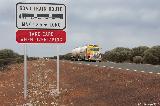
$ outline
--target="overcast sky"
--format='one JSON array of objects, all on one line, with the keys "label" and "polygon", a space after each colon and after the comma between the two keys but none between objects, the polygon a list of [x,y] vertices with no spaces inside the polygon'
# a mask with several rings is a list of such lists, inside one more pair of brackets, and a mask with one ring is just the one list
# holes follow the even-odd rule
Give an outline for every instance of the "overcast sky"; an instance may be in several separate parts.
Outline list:
[{"label": "overcast sky", "polygon": [[[16,43],[15,37],[16,29],[15,8],[17,2],[39,2],[44,3],[42,2],[59,3],[65,3],[67,7],[67,30],[66,28],[67,36],[67,42],[60,46],[60,54],[64,54],[70,52],[73,48],[84,45],[89,44],[99,44],[102,48],[102,52],[112,49],[116,47],[128,47],[130,48],[138,46],[147,46],[152,47],[150,46],[160,45],[160,0],[65,0],[67,1],[61,0],[4,0],[0,0],[0,30],[1,34],[0,43],[0,49],[8,48],[14,50],[19,53],[23,54],[23,45]],[[45,44],[45,45],[41,44],[39,45],[28,45],[28,56],[52,56],[56,55],[56,44],[49,45]]]}]

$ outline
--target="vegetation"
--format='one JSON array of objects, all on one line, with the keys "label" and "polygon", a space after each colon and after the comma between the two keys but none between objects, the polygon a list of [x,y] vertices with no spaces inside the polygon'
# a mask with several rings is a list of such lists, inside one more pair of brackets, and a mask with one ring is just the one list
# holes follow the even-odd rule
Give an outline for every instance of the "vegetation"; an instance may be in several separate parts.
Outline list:
[{"label": "vegetation", "polygon": [[129,62],[140,63],[155,64],[160,64],[160,46],[155,46],[151,48],[150,48],[146,46],[140,46],[138,47],[132,48],[132,49],[120,47],[114,49],[109,51],[106,51],[104,55],[103,56],[103,60],[105,61],[120,62]]},{"label": "vegetation", "polygon": [[143,63],[143,57],[141,56],[137,56],[133,57],[133,62],[137,64],[142,63]]},{"label": "vegetation", "polygon": [[106,59],[103,60],[106,60],[114,62],[129,62],[131,60],[132,56],[132,50],[128,48],[118,47],[110,51],[105,52],[104,56],[102,57]]},{"label": "vegetation", "polygon": [[149,49],[144,52],[144,63],[153,64],[160,64],[160,46],[155,46]]},{"label": "vegetation", "polygon": [[144,56],[144,52],[150,48],[146,46],[138,46],[140,47],[136,47],[132,49],[133,53],[133,57],[138,56],[144,57],[142,56]]},{"label": "vegetation", "polygon": [[29,61],[38,60],[40,58],[38,57],[27,57],[28,62]]},{"label": "vegetation", "polygon": [[23,62],[23,56],[18,54],[19,53],[15,53],[13,50],[7,49],[2,49],[4,50],[0,50],[0,67],[3,67],[9,64],[15,63],[19,63]]},{"label": "vegetation", "polygon": [[[68,53],[64,55],[60,55],[59,58],[61,60],[71,60],[71,58],[72,54],[70,53]],[[57,59],[57,56],[54,56],[53,59]]]}]

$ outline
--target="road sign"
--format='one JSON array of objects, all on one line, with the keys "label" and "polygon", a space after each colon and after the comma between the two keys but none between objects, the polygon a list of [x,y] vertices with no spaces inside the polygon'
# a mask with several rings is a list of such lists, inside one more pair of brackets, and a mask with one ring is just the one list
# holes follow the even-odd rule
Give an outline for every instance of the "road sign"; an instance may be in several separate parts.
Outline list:
[{"label": "road sign", "polygon": [[[67,32],[63,31],[66,27],[66,7],[64,4],[46,3],[17,3],[16,6],[16,27],[22,30],[18,30],[16,33],[16,41],[19,43],[25,43],[24,46],[24,97],[26,100],[27,96],[27,53],[27,47],[26,43],[65,43],[66,41],[66,33]],[[57,53],[57,91],[59,95],[59,52],[58,52]],[[57,51],[58,51],[58,45],[57,46]],[[33,29],[35,30],[30,30],[29,29]],[[36,30],[34,29],[36,29],[40,29],[38,30]]]},{"label": "road sign", "polygon": [[16,27],[19,29],[57,29],[65,29],[66,25],[66,6],[63,4],[45,3],[17,3],[16,6]]},{"label": "road sign", "polygon": [[18,30],[16,33],[16,41],[19,43],[65,43],[66,41],[66,32],[62,30]]}]

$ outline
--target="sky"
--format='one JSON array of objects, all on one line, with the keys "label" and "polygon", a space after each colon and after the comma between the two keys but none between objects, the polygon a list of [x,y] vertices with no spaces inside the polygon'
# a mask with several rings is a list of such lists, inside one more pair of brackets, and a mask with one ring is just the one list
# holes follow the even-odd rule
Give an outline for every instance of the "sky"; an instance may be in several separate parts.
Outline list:
[{"label": "sky", "polygon": [[[8,48],[13,50],[21,54],[23,54],[24,45],[16,43],[16,29],[17,31],[16,24],[16,3],[21,2],[30,2],[34,3],[34,2],[62,3],[66,4],[67,8],[67,27],[65,30],[67,33],[67,40],[65,44],[59,44],[59,54],[65,54],[71,52],[73,48],[86,45],[87,44],[98,44],[102,49],[102,53],[108,50],[110,50],[116,47],[126,47],[131,48],[139,46],[147,46],[151,47],[153,46],[160,45],[160,8],[159,3],[160,5],[160,0],[0,0],[0,33],[1,31],[0,38],[0,49]],[[48,56],[55,56],[57,53],[57,49],[56,51],[57,44],[31,44],[27,45],[28,52],[26,53],[30,56],[41,56],[39,57]]]}]

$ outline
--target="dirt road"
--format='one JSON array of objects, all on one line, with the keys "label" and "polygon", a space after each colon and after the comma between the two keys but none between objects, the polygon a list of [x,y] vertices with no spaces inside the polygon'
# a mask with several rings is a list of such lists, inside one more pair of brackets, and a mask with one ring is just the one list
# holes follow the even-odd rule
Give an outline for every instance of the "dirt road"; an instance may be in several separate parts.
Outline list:
[{"label": "dirt road", "polygon": [[23,100],[23,64],[18,64],[10,65],[4,72],[0,72],[0,106],[160,106],[160,75],[155,74],[143,73],[131,71],[112,69],[108,67],[98,67],[90,66],[83,64],[76,64],[68,62],[60,62],[60,95],[58,96],[55,91],[56,91],[56,62],[52,60],[40,60],[36,61],[28,61],[28,96],[27,100]]}]

